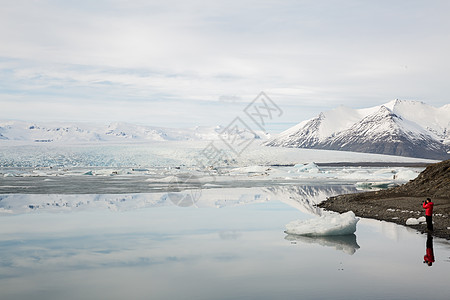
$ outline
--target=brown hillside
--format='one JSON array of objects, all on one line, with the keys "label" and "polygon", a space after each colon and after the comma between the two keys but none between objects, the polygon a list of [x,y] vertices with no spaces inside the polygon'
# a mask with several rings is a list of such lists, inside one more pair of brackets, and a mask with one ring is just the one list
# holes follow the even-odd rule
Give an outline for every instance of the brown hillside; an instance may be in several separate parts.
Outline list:
[{"label": "brown hillside", "polygon": [[[450,160],[430,165],[415,179],[401,186],[381,191],[342,195],[331,197],[326,201],[322,202],[318,206],[328,210],[339,212],[354,211],[357,216],[393,222],[404,226],[407,219],[411,217],[417,217],[424,214],[424,210],[421,204],[426,197],[430,197],[435,204],[433,220],[435,225],[433,235],[450,240],[450,199]],[[424,232],[425,225],[416,225],[412,227]]]},{"label": "brown hillside", "polygon": [[[445,161],[428,166],[417,178],[399,187],[395,188],[392,192],[396,193],[400,193],[404,192],[411,195],[420,196],[425,196],[439,198],[450,198],[450,159]],[[389,190],[385,191],[389,193]]]},{"label": "brown hillside", "polygon": [[403,185],[393,188],[385,190],[373,192],[368,192],[346,195],[349,200],[366,199],[374,199],[398,197],[430,197],[435,198],[450,199],[450,160],[445,161],[427,166],[425,170],[419,174],[417,178]]}]

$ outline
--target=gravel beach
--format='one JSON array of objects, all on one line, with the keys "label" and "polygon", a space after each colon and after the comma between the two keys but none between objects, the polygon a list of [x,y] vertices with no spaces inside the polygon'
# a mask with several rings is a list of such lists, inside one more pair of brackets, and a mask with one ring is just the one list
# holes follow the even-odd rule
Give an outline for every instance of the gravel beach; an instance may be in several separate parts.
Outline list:
[{"label": "gravel beach", "polygon": [[[369,218],[392,222],[406,226],[406,220],[409,218],[418,218],[425,215],[425,211],[422,207],[423,201],[429,196],[434,203],[433,219],[434,225],[433,235],[437,237],[444,238],[450,241],[450,159],[439,163],[430,165],[415,179],[401,186],[385,190],[353,194],[341,195],[329,198],[317,206],[325,209],[342,213],[350,210],[360,217]],[[407,225],[422,232],[426,232],[426,224],[418,225]]]}]

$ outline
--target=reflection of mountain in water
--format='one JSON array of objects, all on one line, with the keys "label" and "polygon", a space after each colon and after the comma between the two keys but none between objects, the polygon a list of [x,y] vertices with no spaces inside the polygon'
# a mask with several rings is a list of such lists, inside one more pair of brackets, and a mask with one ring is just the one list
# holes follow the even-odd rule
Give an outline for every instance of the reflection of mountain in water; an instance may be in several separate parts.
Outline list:
[{"label": "reflection of mountain in water", "polygon": [[320,216],[322,213],[322,209],[315,206],[317,204],[325,200],[329,197],[342,194],[354,193],[358,190],[352,185],[330,185],[322,186],[300,185],[295,186],[291,185],[289,186],[276,186],[265,188],[268,193],[272,194],[272,199],[281,201],[306,213]]},{"label": "reflection of mountain in water", "polygon": [[[151,207],[168,206],[177,205],[167,192],[159,193],[125,194],[84,194],[72,195],[50,194],[10,194],[0,195],[0,213],[11,213],[15,214],[36,211],[65,211],[76,210],[107,209],[115,211],[123,211]],[[300,185],[296,186],[291,185],[287,186],[256,187],[242,188],[218,188],[202,190],[200,199],[191,205],[198,207],[230,207],[267,202],[272,200],[281,201],[307,214],[321,215],[321,210],[313,205],[323,202],[328,197],[340,194],[355,192],[355,187],[348,185],[330,185],[320,186]],[[180,193],[192,193],[192,191],[186,191]]]},{"label": "reflection of mountain in water", "polygon": [[324,236],[316,237],[306,236],[290,235],[288,234],[285,239],[292,242],[299,242],[311,244],[317,244],[328,247],[333,247],[337,250],[342,251],[352,256],[360,247],[357,242],[355,234],[339,236]]},{"label": "reflection of mountain in water", "polygon": [[78,211],[98,209],[107,209],[113,211],[123,211],[137,209],[147,207],[154,207],[167,205],[161,199],[161,195],[153,194],[90,194],[86,195],[82,194],[74,195],[48,194],[14,194],[0,195],[0,212],[14,214],[26,213],[36,211],[56,212],[67,211]]}]

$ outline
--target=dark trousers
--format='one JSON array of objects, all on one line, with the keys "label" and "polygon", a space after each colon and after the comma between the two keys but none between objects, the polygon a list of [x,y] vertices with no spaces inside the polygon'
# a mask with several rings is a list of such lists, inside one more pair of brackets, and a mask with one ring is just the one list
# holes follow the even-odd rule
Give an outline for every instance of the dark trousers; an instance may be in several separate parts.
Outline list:
[{"label": "dark trousers", "polygon": [[426,216],[427,229],[431,231],[433,231],[433,229],[432,216]]}]

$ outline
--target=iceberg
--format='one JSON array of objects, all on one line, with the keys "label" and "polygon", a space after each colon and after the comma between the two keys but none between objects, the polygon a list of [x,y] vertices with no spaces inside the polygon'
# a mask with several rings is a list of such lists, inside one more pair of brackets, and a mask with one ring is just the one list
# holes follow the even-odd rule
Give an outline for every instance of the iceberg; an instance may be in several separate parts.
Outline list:
[{"label": "iceberg", "polygon": [[309,163],[304,165],[302,164],[297,164],[293,167],[296,169],[296,172],[316,173],[320,173],[321,171],[318,166],[318,165],[313,162],[311,162]]},{"label": "iceberg", "polygon": [[412,170],[400,170],[400,171],[396,173],[393,177],[394,180],[407,182],[416,178],[419,174],[419,172]]},{"label": "iceberg", "polygon": [[359,220],[352,211],[341,214],[328,212],[318,218],[306,220],[296,220],[287,224],[285,233],[294,235],[313,236],[323,236],[346,235],[355,233],[356,229],[356,225]]}]

